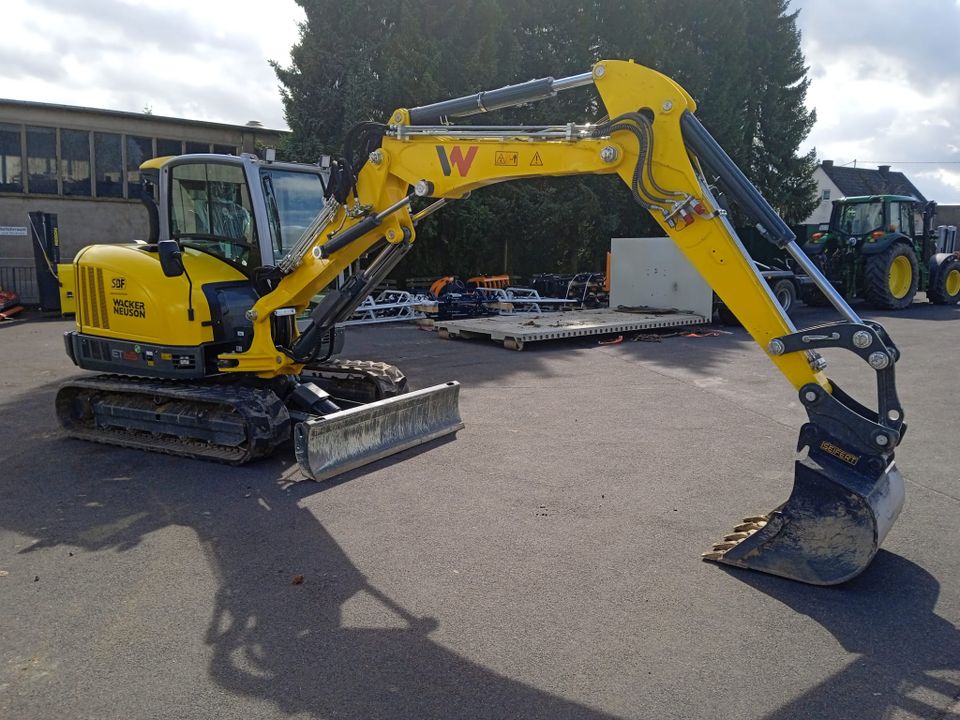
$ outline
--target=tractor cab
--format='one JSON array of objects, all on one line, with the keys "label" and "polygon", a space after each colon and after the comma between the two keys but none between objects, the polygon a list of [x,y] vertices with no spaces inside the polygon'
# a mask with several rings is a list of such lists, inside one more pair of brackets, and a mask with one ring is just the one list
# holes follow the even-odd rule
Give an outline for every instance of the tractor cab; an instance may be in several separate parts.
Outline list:
[{"label": "tractor cab", "polygon": [[924,203],[912,196],[889,195],[876,195],[844,198],[834,202],[828,230],[815,233],[805,248],[808,254],[817,254],[831,248],[885,247],[899,238],[907,238],[912,244],[915,236],[924,232],[922,228]]},{"label": "tractor cab", "polygon": [[[838,291],[848,299],[861,297],[875,307],[883,309],[901,309],[909,306],[918,290],[925,291],[932,302],[951,305],[960,299],[960,284],[955,275],[956,258],[951,260],[933,229],[937,204],[905,195],[874,195],[844,198],[834,201],[830,222],[825,231],[814,233],[803,249],[820,268]],[[820,305],[824,300],[816,289],[807,287],[801,295],[807,304]]]}]

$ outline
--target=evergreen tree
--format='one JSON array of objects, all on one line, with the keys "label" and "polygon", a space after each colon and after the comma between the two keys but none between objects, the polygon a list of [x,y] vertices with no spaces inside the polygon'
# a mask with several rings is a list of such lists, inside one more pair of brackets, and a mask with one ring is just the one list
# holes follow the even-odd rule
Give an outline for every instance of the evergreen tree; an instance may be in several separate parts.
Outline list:
[{"label": "evergreen tree", "polygon": [[796,155],[799,145],[808,135],[816,120],[815,111],[807,111],[804,104],[809,81],[800,46],[800,34],[795,22],[799,11],[788,12],[788,0],[743,0],[746,10],[746,28],[751,42],[747,45],[747,66],[753,68],[741,143],[750,153],[744,170],[788,223],[799,223],[811,213],[818,203],[813,175],[816,165],[814,150],[803,156]]},{"label": "evergreen tree", "polygon": [[[698,117],[789,223],[801,221],[814,205],[813,155],[797,157],[797,149],[816,119],[803,105],[808,84],[794,13],[788,12],[788,0],[728,0],[722,3],[683,0],[466,0],[456,3],[432,0],[298,0],[307,13],[289,68],[276,66],[291,134],[285,149],[289,157],[314,161],[322,152],[338,154],[345,134],[357,120],[384,120],[395,107],[410,107],[548,75],[556,77],[584,72],[599,58],[631,58],[675,78],[698,101]],[[535,272],[600,269],[611,236],[643,236],[662,232],[614,178],[584,176],[509,183],[488,188],[426,220],[418,229],[417,246],[397,271],[398,277],[509,272],[525,275]],[[586,87],[525,108],[503,110],[477,119],[482,123],[596,122],[606,111]]]}]

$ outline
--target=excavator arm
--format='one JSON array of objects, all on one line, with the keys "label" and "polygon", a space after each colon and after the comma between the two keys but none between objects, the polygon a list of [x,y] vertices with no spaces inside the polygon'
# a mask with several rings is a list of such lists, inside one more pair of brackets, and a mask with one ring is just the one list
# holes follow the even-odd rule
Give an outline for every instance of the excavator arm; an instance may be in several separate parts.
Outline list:
[{"label": "excavator arm", "polygon": [[[903,504],[903,484],[892,457],[905,428],[893,378],[898,351],[880,325],[862,321],[804,256],[789,229],[694,116],[696,103],[679,85],[658,72],[630,62],[602,60],[589,73],[557,80],[548,78],[393,113],[388,126],[367,125],[359,130],[364,158],[340,163],[341,179],[316,222],[279,266],[284,277],[253,306],[254,339],[249,351],[220,356],[223,371],[255,373],[263,377],[298,373],[333,329],[400,260],[414,242],[418,220],[450,201],[493,183],[537,177],[594,174],[617,175],[737,317],[797,391],[810,419],[801,430],[794,488],[789,501],[770,513],[749,517],[704,557],[816,584],[840,583],[866,568]],[[789,252],[843,315],[842,321],[798,332],[775,300],[744,249],[711,187],[716,182],[770,242]],[[449,124],[449,119],[539,100],[563,90],[593,84],[602,99],[610,119],[594,125],[480,126]],[[837,347],[859,354],[877,374],[878,410],[870,410],[847,396],[823,374],[822,349]],[[313,311],[311,323],[288,348],[278,348],[271,337],[270,318],[280,310],[305,308],[315,294],[327,288],[324,299]],[[375,260],[338,290],[332,290],[334,279],[361,257],[379,248]],[[410,202],[416,196],[434,198],[434,204],[414,215]]]}]

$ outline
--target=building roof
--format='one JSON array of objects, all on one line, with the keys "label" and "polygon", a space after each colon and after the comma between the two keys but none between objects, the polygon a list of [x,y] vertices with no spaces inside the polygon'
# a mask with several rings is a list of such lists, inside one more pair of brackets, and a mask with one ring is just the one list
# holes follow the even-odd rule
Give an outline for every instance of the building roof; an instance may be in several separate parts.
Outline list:
[{"label": "building roof", "polygon": [[925,202],[925,198],[903,173],[890,171],[890,166],[886,165],[873,169],[846,167],[835,166],[831,160],[824,160],[821,164],[822,170],[846,197],[876,195],[881,194],[914,196],[919,200]]},{"label": "building roof", "polygon": [[0,98],[0,106],[15,107],[21,108],[92,115],[106,116],[131,120],[148,120],[154,122],[210,128],[236,130],[258,134],[280,135],[289,133],[289,131],[266,128],[254,121],[245,125],[196,120],[125,111],[112,110],[41,102]]}]

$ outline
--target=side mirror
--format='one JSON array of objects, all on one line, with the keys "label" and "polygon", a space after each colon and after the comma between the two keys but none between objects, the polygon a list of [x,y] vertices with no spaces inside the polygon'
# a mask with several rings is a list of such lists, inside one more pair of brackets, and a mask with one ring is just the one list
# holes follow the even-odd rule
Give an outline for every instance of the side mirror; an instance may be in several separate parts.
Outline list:
[{"label": "side mirror", "polygon": [[182,252],[177,241],[170,239],[166,240],[162,240],[157,243],[158,254],[161,267],[166,277],[177,277],[185,273],[185,271],[182,259]]}]

